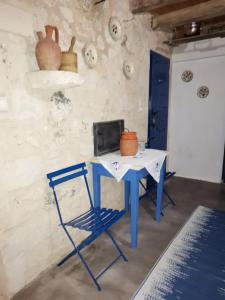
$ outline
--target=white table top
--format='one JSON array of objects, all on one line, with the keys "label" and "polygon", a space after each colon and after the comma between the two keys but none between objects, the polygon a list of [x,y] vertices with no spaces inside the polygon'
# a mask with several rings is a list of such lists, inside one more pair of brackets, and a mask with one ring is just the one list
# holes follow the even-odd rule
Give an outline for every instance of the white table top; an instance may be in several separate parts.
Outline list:
[{"label": "white table top", "polygon": [[145,168],[154,179],[159,182],[161,168],[165,159],[169,152],[160,150],[150,149],[145,149],[143,152],[139,152],[136,156],[121,156],[119,151],[107,154],[102,156],[96,157],[96,161],[100,163],[115,177],[119,182],[129,169],[133,169],[138,170]]}]

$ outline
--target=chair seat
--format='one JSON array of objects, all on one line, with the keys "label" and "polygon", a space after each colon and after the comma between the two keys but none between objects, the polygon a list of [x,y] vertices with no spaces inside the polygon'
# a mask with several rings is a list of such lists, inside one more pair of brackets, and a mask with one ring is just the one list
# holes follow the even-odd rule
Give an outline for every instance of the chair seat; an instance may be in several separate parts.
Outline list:
[{"label": "chair seat", "polygon": [[72,226],[73,228],[77,228],[82,230],[89,231],[96,234],[102,232],[118,221],[126,212],[125,210],[121,210],[121,211],[104,208],[91,208],[91,209],[78,217],[64,224],[64,225],[68,226]]}]

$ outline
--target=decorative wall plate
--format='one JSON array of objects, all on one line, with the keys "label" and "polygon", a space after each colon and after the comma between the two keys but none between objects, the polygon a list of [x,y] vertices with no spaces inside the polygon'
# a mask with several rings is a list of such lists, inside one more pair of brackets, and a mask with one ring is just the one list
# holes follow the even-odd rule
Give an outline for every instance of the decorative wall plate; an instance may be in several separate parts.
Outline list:
[{"label": "decorative wall plate", "polygon": [[206,98],[209,94],[209,88],[206,86],[201,86],[199,89],[198,87],[197,94],[199,98]]},{"label": "decorative wall plate", "polygon": [[93,5],[93,0],[80,0],[80,4],[84,11],[90,11],[92,9]]},{"label": "decorative wall plate", "polygon": [[83,54],[84,56],[85,62],[88,66],[90,68],[94,68],[96,66],[98,59],[98,55],[97,50],[94,44],[92,43],[87,43],[84,48],[83,50]]},{"label": "decorative wall plate", "polygon": [[114,17],[111,17],[109,21],[109,31],[111,36],[114,41],[116,41],[120,39],[122,35],[122,27],[120,22],[118,18]]},{"label": "decorative wall plate", "polygon": [[190,82],[193,78],[193,72],[189,70],[187,70],[183,72],[181,76],[182,80],[185,82]]},{"label": "decorative wall plate", "polygon": [[128,61],[124,61],[123,68],[124,75],[129,79],[131,79],[133,75],[134,71],[134,67],[133,63]]}]

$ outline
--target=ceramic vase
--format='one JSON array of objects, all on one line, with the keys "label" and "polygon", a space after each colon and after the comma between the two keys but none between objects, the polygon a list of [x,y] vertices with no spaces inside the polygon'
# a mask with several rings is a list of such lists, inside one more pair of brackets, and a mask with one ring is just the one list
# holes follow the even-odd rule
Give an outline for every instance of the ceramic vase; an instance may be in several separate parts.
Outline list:
[{"label": "ceramic vase", "polygon": [[[61,64],[61,56],[62,56],[60,47],[59,46],[59,35],[57,27],[46,25],[45,28],[46,34],[45,38],[42,32],[37,32],[37,35],[39,40],[36,46],[36,52],[35,50],[38,65],[41,71],[42,70],[58,70]],[[53,32],[55,32],[55,39],[53,39]]]},{"label": "ceramic vase", "polygon": [[62,58],[61,63],[60,70],[69,71],[77,73],[77,55],[73,50],[75,43],[76,40],[75,37],[72,37],[71,43],[70,47],[68,51],[62,52]]},{"label": "ceramic vase", "polygon": [[122,156],[132,156],[137,154],[138,150],[138,141],[137,137],[136,132],[123,132],[120,139],[120,152]]}]

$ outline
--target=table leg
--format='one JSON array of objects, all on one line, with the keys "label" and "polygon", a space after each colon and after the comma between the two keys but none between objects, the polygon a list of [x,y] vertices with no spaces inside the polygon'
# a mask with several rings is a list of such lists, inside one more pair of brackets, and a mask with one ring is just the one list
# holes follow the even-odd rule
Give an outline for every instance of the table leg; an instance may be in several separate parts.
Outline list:
[{"label": "table leg", "polygon": [[100,180],[100,176],[98,172],[98,166],[93,165],[92,171],[93,173],[93,193],[94,207],[96,208],[101,206],[101,193]]},{"label": "table leg", "polygon": [[161,168],[160,173],[160,180],[157,184],[157,198],[156,211],[156,215],[155,215],[157,223],[158,222],[160,222],[161,218],[162,203],[163,189],[164,182],[165,168],[165,160]]},{"label": "table leg", "polygon": [[125,209],[127,213],[129,210],[130,200],[129,202],[130,198],[130,182],[128,181],[124,181],[124,185],[125,201]]},{"label": "table leg", "polygon": [[138,238],[138,217],[139,199],[139,182],[135,175],[133,175],[134,179],[133,177],[130,183],[131,196],[130,194],[131,202],[131,247],[133,248],[137,248]]}]

